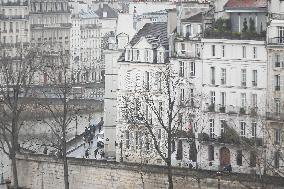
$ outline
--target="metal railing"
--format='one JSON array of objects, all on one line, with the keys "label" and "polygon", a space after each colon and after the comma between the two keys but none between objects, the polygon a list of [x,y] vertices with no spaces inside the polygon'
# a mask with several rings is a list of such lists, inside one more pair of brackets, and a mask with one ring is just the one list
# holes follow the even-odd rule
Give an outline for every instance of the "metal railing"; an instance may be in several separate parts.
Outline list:
[{"label": "metal railing", "polygon": [[268,40],[268,44],[273,45],[283,45],[284,47],[284,37],[276,37],[272,38],[269,38]]}]

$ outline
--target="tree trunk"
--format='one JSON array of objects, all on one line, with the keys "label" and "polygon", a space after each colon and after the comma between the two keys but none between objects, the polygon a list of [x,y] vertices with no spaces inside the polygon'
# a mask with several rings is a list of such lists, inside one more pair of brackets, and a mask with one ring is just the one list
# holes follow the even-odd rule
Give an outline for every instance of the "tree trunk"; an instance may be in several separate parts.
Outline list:
[{"label": "tree trunk", "polygon": [[172,176],[173,178],[172,173],[172,169],[171,165],[168,165],[168,180],[169,184],[168,189],[173,189],[173,179]]},{"label": "tree trunk", "polygon": [[64,174],[64,179],[65,189],[69,189],[69,180],[68,176],[69,178],[68,171],[68,164],[67,160],[66,145],[66,141],[63,141],[63,158]]},{"label": "tree trunk", "polygon": [[16,161],[15,152],[11,157],[12,165],[13,179],[13,187],[16,189],[18,189],[19,185],[18,184],[18,177],[17,168]]}]

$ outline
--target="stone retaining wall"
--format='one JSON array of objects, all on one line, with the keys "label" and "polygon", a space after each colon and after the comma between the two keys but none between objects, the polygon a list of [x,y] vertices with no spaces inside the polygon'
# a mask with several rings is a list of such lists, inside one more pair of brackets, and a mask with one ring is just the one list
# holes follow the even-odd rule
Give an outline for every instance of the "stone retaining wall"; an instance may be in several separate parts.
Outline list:
[{"label": "stone retaining wall", "polygon": [[[167,176],[165,167],[161,166],[153,166],[149,165],[145,166],[141,166],[140,164],[112,162],[93,160],[69,158],[70,189],[113,189],[138,189],[142,188],[149,189],[160,189],[167,188]],[[61,162],[49,156],[30,154],[19,154],[17,162],[18,166],[19,180],[20,185],[33,189],[64,189],[63,172],[63,166]],[[218,182],[216,172],[210,171],[192,170],[181,168],[176,168],[173,170],[174,174],[174,189],[197,189],[201,188],[212,189],[218,188]],[[220,180],[221,189],[228,189],[259,188],[263,186],[268,189],[284,189],[284,179],[276,177],[263,177],[262,182],[260,182],[259,178],[252,175],[230,173],[223,173]]]}]

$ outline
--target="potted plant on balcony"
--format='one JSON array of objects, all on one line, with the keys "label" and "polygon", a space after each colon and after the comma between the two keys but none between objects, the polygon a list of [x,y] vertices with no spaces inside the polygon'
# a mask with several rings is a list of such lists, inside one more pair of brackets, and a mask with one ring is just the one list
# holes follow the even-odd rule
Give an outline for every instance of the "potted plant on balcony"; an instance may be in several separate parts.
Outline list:
[{"label": "potted plant on balcony", "polygon": [[253,108],[251,108],[250,113],[251,116],[257,116],[257,108],[255,107]]}]

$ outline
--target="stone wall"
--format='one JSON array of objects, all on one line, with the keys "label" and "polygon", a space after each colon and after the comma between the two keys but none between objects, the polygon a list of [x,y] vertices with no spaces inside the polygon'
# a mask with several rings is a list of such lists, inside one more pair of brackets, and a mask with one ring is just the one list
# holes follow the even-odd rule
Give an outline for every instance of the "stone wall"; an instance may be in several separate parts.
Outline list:
[{"label": "stone wall", "polygon": [[[110,162],[104,161],[81,159],[69,159],[69,171],[70,189],[91,189],[89,188],[104,189],[112,188],[121,189],[136,189],[143,188],[142,177],[144,181],[144,188],[146,189],[167,188],[167,176],[165,167],[145,165],[143,167],[139,164]],[[63,166],[61,162],[48,156],[31,154],[19,154],[17,163],[18,165],[19,181],[20,185],[33,189],[60,189],[64,188],[63,175]],[[186,188],[195,189],[202,188],[211,189],[218,188],[218,182],[216,172],[210,171],[198,171],[181,168],[176,168],[173,170],[174,174],[174,189],[182,189]],[[256,188],[260,188],[261,184],[259,179],[252,175],[230,173],[223,173],[220,182],[221,188],[231,189]],[[263,185],[268,189],[277,189],[284,188],[284,179],[273,177],[263,177]]]}]

